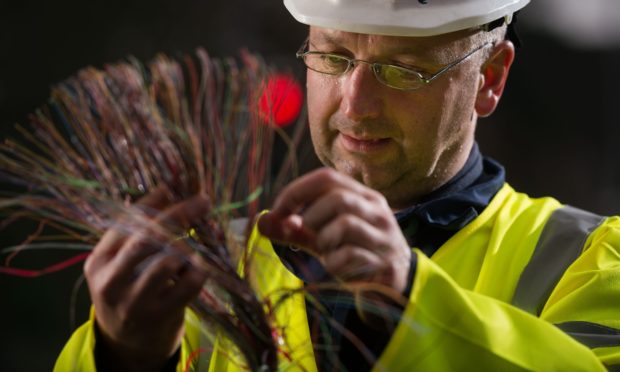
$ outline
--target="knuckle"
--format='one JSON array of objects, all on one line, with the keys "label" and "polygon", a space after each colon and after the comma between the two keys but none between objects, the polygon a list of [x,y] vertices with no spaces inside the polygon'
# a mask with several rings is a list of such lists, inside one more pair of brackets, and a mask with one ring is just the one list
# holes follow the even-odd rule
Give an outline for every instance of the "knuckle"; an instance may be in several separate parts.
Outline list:
[{"label": "knuckle", "polygon": [[344,215],[339,216],[337,222],[341,227],[348,230],[353,228],[357,226],[358,222],[356,217],[352,215],[348,214],[344,214]]},{"label": "knuckle", "polygon": [[182,258],[179,255],[171,254],[163,257],[160,268],[157,269],[160,271],[166,276],[172,275],[176,273],[183,268],[184,262]]},{"label": "knuckle", "polygon": [[198,294],[203,287],[203,286],[205,279],[202,275],[193,275],[188,278],[186,286],[187,286],[187,291],[193,298],[193,296]]},{"label": "knuckle", "polygon": [[98,283],[95,283],[94,288],[95,296],[98,292],[98,297],[100,297],[103,302],[107,304],[115,304],[118,296],[118,291],[114,289],[113,285],[112,285],[110,280],[104,280]]},{"label": "knuckle", "polygon": [[332,233],[321,233],[317,236],[316,240],[316,244],[319,249],[324,252],[328,252],[332,250],[338,243],[339,237]]},{"label": "knuckle", "polygon": [[87,279],[89,279],[95,276],[96,271],[95,258],[95,254],[92,254],[85,260],[83,268],[84,274]]},{"label": "knuckle", "polygon": [[333,169],[328,167],[325,167],[318,170],[317,171],[317,177],[322,180],[329,183],[333,183],[337,181],[339,179],[340,175],[338,172]]},{"label": "knuckle", "polygon": [[118,296],[118,293],[113,288],[111,275],[107,275],[105,270],[94,270],[92,264],[85,264],[84,274],[88,284],[88,288],[93,299],[99,299],[107,304],[115,303]]},{"label": "knuckle", "polygon": [[145,308],[144,304],[139,304],[134,301],[119,307],[117,314],[119,322],[122,328],[129,329],[135,325],[134,319],[139,319],[140,315],[145,312]]},{"label": "knuckle", "polygon": [[124,254],[128,260],[129,259],[134,260],[154,254],[163,249],[163,246],[159,239],[155,236],[150,237],[141,237],[136,240],[124,248]]},{"label": "knuckle", "polygon": [[400,265],[398,265],[393,262],[384,262],[381,268],[381,281],[386,284],[390,284],[395,282],[400,273],[401,269]]},{"label": "knuckle", "polygon": [[357,247],[349,245],[345,245],[347,246],[342,247],[342,255],[348,259],[350,260],[359,261],[364,258],[364,254],[363,256],[362,251]]},{"label": "knuckle", "polygon": [[381,213],[377,215],[376,214],[374,222],[376,226],[383,228],[387,227],[391,225],[394,218],[390,213],[390,215],[382,213]]},{"label": "knuckle", "polygon": [[378,204],[385,208],[386,206],[389,210],[389,206],[386,199],[385,198],[381,193],[373,189],[370,189],[368,195],[369,200]]},{"label": "knuckle", "polygon": [[187,275],[181,280],[177,284],[175,289],[177,298],[179,299],[179,306],[185,306],[190,301],[198,295],[202,289],[204,284],[204,279],[196,275]]},{"label": "knuckle", "polygon": [[347,210],[355,206],[355,203],[351,194],[351,193],[346,190],[342,189],[336,189],[331,192],[331,195],[333,206],[339,210]]}]

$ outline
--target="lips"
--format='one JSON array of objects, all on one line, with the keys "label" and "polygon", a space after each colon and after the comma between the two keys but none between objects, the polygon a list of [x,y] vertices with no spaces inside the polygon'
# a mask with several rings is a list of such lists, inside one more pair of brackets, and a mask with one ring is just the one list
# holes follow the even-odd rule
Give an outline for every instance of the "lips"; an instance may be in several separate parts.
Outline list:
[{"label": "lips", "polygon": [[361,153],[371,153],[380,151],[386,148],[391,142],[391,138],[370,138],[358,137],[340,133],[339,139],[342,145],[346,150],[350,152]]}]

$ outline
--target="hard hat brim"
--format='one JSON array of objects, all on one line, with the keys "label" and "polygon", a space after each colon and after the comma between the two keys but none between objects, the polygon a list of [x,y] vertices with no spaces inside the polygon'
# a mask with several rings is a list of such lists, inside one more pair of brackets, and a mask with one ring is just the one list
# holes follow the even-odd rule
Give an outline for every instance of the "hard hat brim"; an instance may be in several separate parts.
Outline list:
[{"label": "hard hat brim", "polygon": [[431,6],[414,1],[403,2],[399,1],[385,2],[378,11],[377,1],[309,0],[284,0],[285,6],[297,21],[303,24],[357,33],[398,36],[413,36],[424,37],[448,33],[480,26],[498,19],[511,15],[526,5],[531,0],[480,0],[456,1],[449,5]]}]

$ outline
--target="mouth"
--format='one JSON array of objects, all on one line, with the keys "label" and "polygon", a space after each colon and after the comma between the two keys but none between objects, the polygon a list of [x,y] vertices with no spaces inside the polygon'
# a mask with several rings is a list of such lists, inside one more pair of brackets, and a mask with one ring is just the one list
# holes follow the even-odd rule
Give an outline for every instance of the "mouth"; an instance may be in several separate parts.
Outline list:
[{"label": "mouth", "polygon": [[386,148],[391,142],[391,138],[384,138],[358,137],[345,134],[341,132],[339,137],[341,144],[347,151],[357,153],[372,153],[380,151]]}]

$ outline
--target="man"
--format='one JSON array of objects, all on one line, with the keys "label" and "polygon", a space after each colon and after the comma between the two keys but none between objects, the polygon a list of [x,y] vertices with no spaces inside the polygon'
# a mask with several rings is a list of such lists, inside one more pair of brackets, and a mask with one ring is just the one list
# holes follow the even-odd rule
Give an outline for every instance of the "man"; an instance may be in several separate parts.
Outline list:
[{"label": "man", "polygon": [[[287,324],[286,330],[275,334],[281,344],[280,367],[296,370],[476,370],[612,370],[620,367],[620,218],[605,218],[564,206],[552,198],[532,199],[505,184],[502,166],[480,155],[474,137],[477,118],[490,115],[499,103],[515,53],[513,43],[505,37],[512,15],[530,0],[499,1],[327,0],[284,0],[293,17],[310,25],[309,36],[297,54],[308,67],[307,84],[310,129],[315,151],[326,167],[297,179],[282,191],[269,213],[261,215],[249,245],[260,252],[254,275],[259,295],[267,297],[279,288],[308,288],[309,297],[284,302],[276,315],[277,324]],[[102,239],[84,267],[95,309],[94,319],[77,331],[59,359],[57,369],[79,369],[148,370],[183,369],[192,349],[191,324],[184,325],[184,306],[197,294],[206,275],[177,256],[158,255],[140,246],[140,234],[125,238],[112,230]],[[141,202],[163,212],[156,218],[188,226],[206,210],[203,196],[174,204],[156,192]],[[191,368],[234,371],[240,368],[223,341]],[[128,280],[147,256],[152,262],[137,280]],[[340,283],[340,290],[315,289],[333,281]],[[167,283],[174,275],[176,283],[172,291]]]}]

